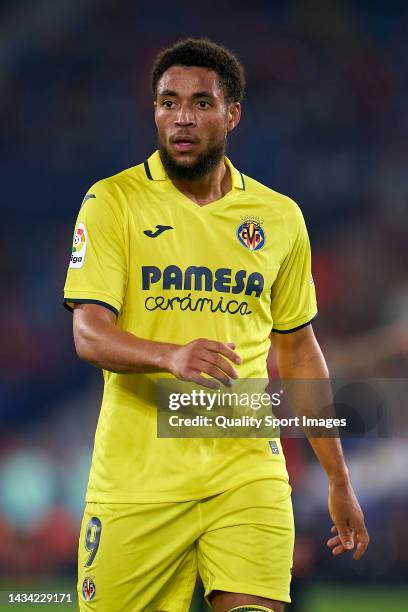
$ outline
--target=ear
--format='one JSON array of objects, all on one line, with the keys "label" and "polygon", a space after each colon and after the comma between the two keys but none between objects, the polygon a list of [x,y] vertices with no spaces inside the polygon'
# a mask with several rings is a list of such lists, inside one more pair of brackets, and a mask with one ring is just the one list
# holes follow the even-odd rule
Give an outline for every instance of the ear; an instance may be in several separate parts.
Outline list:
[{"label": "ear", "polygon": [[154,118],[156,126],[157,126],[156,114],[157,112],[157,102],[155,99],[153,103],[154,107]]},{"label": "ear", "polygon": [[237,126],[240,121],[241,115],[241,105],[239,102],[235,102],[229,105],[227,121],[227,131],[229,132],[233,130]]}]

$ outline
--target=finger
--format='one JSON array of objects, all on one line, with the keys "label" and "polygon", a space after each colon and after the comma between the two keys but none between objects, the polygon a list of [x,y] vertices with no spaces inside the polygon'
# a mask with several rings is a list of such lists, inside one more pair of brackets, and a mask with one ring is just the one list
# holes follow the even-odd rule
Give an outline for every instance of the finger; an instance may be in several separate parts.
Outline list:
[{"label": "finger", "polygon": [[200,359],[197,363],[201,373],[206,374],[217,380],[222,384],[227,386],[231,386],[231,379],[223,372],[216,367],[216,366],[209,362]]},{"label": "finger", "polygon": [[346,523],[342,521],[338,521],[335,525],[341,542],[345,549],[350,550],[354,548],[353,532],[350,528]]},{"label": "finger", "polygon": [[205,344],[205,348],[211,351],[222,354],[233,362],[238,364],[241,363],[241,359],[239,355],[227,344],[216,341],[208,340]]},{"label": "finger", "polygon": [[327,541],[327,546],[331,548],[332,548],[337,545],[341,544],[341,542],[338,536],[332,538]]},{"label": "finger", "polygon": [[336,534],[338,533],[337,529],[335,525],[334,524],[331,528],[331,533]]},{"label": "finger", "polygon": [[356,551],[354,552],[353,557],[354,560],[359,560],[364,554],[368,545],[368,543],[366,544],[362,544],[364,543],[360,542],[358,543],[357,544]]},{"label": "finger", "polygon": [[355,553],[354,552],[353,558],[354,560],[358,560],[365,554],[368,544],[369,543],[358,542]]},{"label": "finger", "polygon": [[339,539],[336,540],[334,539],[328,541],[327,544],[328,548],[330,548],[332,553],[335,554],[339,554],[345,552],[346,550]]},{"label": "finger", "polygon": [[356,551],[354,552],[353,559],[358,560],[363,556],[368,546],[369,542],[369,537],[368,532],[363,522],[360,529],[356,530],[356,540],[357,542]]},{"label": "finger", "polygon": [[219,389],[220,387],[220,383],[215,380],[201,376],[200,372],[197,372],[197,374],[195,374],[190,378],[186,378],[185,380],[201,385],[208,388],[215,389]]},{"label": "finger", "polygon": [[347,551],[346,550],[345,547],[341,544],[332,549],[332,554],[335,556],[341,555],[342,554]]},{"label": "finger", "polygon": [[202,360],[216,366],[220,370],[228,376],[233,379],[237,379],[239,377],[238,373],[228,360],[223,357],[220,354],[207,351],[202,355]]}]

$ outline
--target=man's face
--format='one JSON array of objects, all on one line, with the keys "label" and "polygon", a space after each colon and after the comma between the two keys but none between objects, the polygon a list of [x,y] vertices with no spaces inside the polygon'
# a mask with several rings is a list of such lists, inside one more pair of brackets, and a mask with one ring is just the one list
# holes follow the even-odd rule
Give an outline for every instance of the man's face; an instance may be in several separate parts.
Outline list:
[{"label": "man's face", "polygon": [[155,120],[158,131],[159,147],[164,165],[170,176],[194,180],[206,175],[212,170],[223,156],[225,151],[227,133],[240,121],[240,103],[227,104],[217,74],[213,71],[205,68],[180,66],[176,65],[164,72],[157,85],[157,95],[155,103]]}]

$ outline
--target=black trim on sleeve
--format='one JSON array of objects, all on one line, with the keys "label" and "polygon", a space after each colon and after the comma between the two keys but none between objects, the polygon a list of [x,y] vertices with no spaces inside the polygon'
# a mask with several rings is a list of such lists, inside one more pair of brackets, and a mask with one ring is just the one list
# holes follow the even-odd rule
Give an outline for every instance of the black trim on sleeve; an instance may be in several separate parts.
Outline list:
[{"label": "black trim on sleeve", "polygon": [[84,303],[95,304],[100,305],[108,309],[114,313],[118,317],[119,313],[116,308],[115,308],[111,305],[105,302],[97,300],[89,299],[66,298],[63,303],[64,307],[71,312],[73,312],[73,308],[69,306],[67,302],[77,303],[79,304]]},{"label": "black trim on sleeve", "polygon": [[301,325],[291,329],[287,330],[280,330],[273,328],[272,327],[272,332],[283,334],[286,334],[294,332],[299,330],[309,325],[317,318],[318,314],[316,314],[311,320]]},{"label": "black trim on sleeve", "polygon": [[243,174],[239,171],[241,177],[242,183],[242,189],[245,190],[246,188]]},{"label": "black trim on sleeve", "polygon": [[95,198],[96,198],[96,195],[94,194],[86,194],[82,202],[82,206],[88,199]]},{"label": "black trim on sleeve", "polygon": [[153,180],[153,179],[148,162],[147,160],[144,162],[144,166],[145,172],[149,180]]}]

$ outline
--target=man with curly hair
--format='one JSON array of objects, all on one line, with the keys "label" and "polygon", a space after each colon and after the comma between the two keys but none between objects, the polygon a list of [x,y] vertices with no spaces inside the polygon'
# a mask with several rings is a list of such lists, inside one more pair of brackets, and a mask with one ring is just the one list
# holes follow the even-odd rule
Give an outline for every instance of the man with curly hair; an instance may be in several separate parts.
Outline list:
[{"label": "man with curly hair", "polygon": [[[64,296],[66,306],[73,311],[74,340],[78,356],[103,370],[105,389],[98,423],[79,543],[78,590],[80,610],[104,612],[186,612],[189,608],[198,572],[203,582],[207,601],[216,612],[261,610],[281,612],[289,596],[294,537],[293,517],[287,471],[279,438],[182,438],[157,436],[156,389],[158,378],[195,382],[214,389],[247,379],[267,379],[266,359],[272,342],[281,379],[328,379],[328,370],[310,324],[317,313],[308,236],[301,211],[293,201],[241,173],[225,155],[227,137],[240,121],[245,82],[243,68],[233,53],[208,40],[187,39],[159,53],[151,75],[159,148],[143,163],[94,184],[84,198],[77,222]],[[354,494],[338,438],[310,438],[310,443],[327,474],[333,537],[327,542],[334,555],[353,549],[358,560],[369,543],[362,512]]]}]

